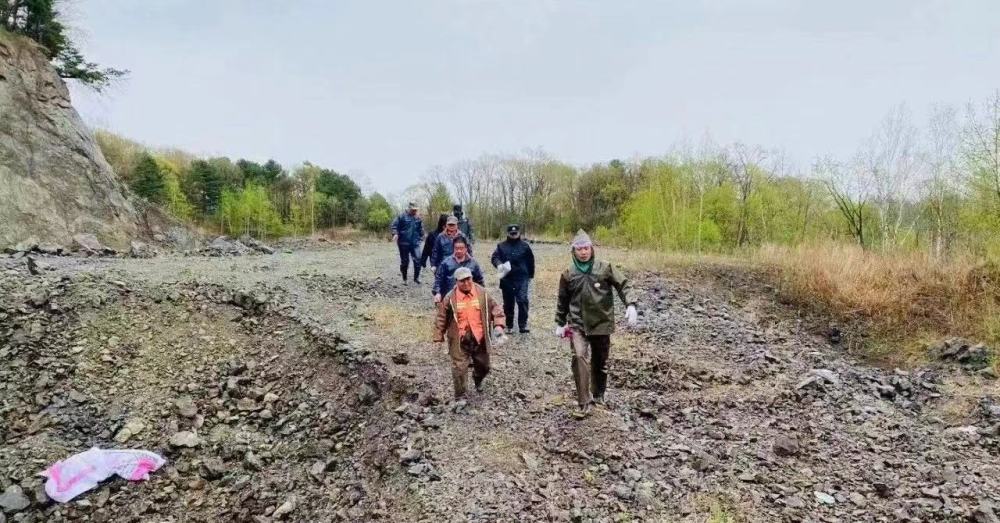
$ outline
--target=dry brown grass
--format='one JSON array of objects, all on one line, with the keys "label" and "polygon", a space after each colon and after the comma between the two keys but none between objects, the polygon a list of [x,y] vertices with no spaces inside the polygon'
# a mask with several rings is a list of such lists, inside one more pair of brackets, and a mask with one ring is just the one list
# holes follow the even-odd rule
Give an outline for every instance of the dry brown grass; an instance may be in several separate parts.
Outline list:
[{"label": "dry brown grass", "polygon": [[862,326],[875,342],[867,347],[873,356],[898,362],[917,359],[924,354],[923,344],[947,336],[964,336],[993,343],[1000,339],[1000,266],[964,255],[941,261],[919,253],[879,253],[839,244],[791,247],[763,247],[751,256],[752,260],[774,278],[782,295],[804,309],[824,314],[849,324]]}]

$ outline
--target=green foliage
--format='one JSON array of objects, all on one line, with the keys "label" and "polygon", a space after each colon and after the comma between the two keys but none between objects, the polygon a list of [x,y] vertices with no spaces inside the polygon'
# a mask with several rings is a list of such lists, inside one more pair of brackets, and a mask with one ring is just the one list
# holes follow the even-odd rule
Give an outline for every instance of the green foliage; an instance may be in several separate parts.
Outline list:
[{"label": "green foliage", "polygon": [[166,199],[166,191],[164,175],[156,161],[151,155],[143,153],[140,157],[134,170],[131,188],[137,195],[150,201],[156,203],[163,203]]},{"label": "green foliage", "polygon": [[203,215],[212,215],[217,211],[224,188],[224,181],[214,165],[204,160],[195,160],[191,165],[187,174],[184,191],[192,205]]},{"label": "green foliage", "polygon": [[382,232],[387,231],[392,221],[394,212],[392,207],[386,199],[380,194],[376,192],[369,197],[366,217],[364,225],[367,230],[375,232]]},{"label": "green foliage", "polygon": [[57,0],[0,0],[0,29],[23,35],[39,43],[61,77],[76,80],[96,90],[100,91],[116,79],[125,76],[129,71],[110,68],[102,68],[94,63],[86,61],[68,35],[68,29],[61,21],[62,16],[56,8]]},{"label": "green foliage", "polygon": [[426,220],[426,225],[432,228],[436,226],[439,214],[451,214],[453,205],[453,200],[445,184],[439,182],[432,184],[429,200],[427,207],[428,214]]},{"label": "green foliage", "polygon": [[250,184],[240,190],[236,191],[227,189],[222,193],[219,204],[219,219],[224,231],[233,235],[247,234],[259,238],[279,236],[285,233],[285,227],[280,216],[269,198],[265,189],[261,186]]}]

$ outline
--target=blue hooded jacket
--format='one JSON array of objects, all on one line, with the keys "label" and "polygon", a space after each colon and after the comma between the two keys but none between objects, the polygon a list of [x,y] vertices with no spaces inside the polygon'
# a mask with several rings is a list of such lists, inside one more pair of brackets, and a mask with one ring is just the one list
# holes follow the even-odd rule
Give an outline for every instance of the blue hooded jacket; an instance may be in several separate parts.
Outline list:
[{"label": "blue hooded jacket", "polygon": [[432,290],[432,294],[440,294],[444,297],[455,285],[454,273],[458,268],[463,267],[471,269],[473,282],[484,285],[484,278],[480,267],[477,261],[470,256],[463,262],[459,262],[455,259],[454,255],[450,255],[442,261],[435,274],[434,284]]},{"label": "blue hooded jacket", "polygon": [[419,245],[424,235],[422,220],[417,216],[412,216],[408,213],[404,212],[396,217],[391,225],[391,232],[398,236],[397,243],[401,245],[411,245],[415,246]]}]

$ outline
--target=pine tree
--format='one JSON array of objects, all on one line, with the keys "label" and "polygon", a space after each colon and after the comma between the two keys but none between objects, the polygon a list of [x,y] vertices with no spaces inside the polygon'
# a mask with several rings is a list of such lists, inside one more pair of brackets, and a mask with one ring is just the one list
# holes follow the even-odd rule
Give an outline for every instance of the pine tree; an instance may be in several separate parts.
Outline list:
[{"label": "pine tree", "polygon": [[155,203],[164,203],[166,199],[166,187],[164,175],[156,161],[151,155],[144,153],[140,158],[133,173],[132,190],[139,196]]}]

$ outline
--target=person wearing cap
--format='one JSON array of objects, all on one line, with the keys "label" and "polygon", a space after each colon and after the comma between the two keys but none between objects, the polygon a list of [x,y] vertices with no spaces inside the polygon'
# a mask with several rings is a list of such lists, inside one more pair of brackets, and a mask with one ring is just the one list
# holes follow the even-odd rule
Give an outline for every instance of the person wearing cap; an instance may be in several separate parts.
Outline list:
[{"label": "person wearing cap", "polygon": [[420,262],[421,268],[426,268],[429,260],[430,260],[433,248],[438,235],[442,233],[446,226],[448,215],[447,213],[441,213],[435,230],[428,233],[423,245]]},{"label": "person wearing cap", "polygon": [[485,285],[483,276],[479,263],[470,256],[468,242],[462,235],[458,235],[453,241],[453,254],[447,257],[436,270],[432,292],[435,303],[440,303],[443,296],[448,294],[454,286],[456,281],[456,272],[462,268],[470,269],[474,283]]},{"label": "person wearing cap", "polygon": [[463,211],[463,207],[460,203],[453,206],[453,214],[458,221],[458,227],[460,232],[462,232],[469,241],[470,245],[474,243],[475,241],[473,234],[471,223]]},{"label": "person wearing cap", "polygon": [[[436,270],[443,261],[446,258],[453,253],[453,243],[455,239],[460,236],[465,237],[463,233],[459,230],[459,220],[452,215],[447,217],[445,228],[437,237],[431,255],[431,266]],[[471,242],[467,242],[469,245],[469,255],[472,256]]]},{"label": "person wearing cap", "polygon": [[496,248],[491,257],[491,264],[501,271],[500,287],[502,294],[504,311],[507,323],[506,330],[512,332],[515,302],[517,306],[517,321],[520,333],[528,333],[529,295],[530,283],[535,275],[535,259],[530,245],[521,238],[521,226],[517,224],[511,224],[506,227],[507,237],[505,241],[498,243]]},{"label": "person wearing cap", "polygon": [[447,334],[448,350],[451,362],[454,391],[456,400],[462,399],[466,395],[468,369],[471,363],[473,370],[473,378],[476,390],[481,392],[483,380],[490,371],[490,352],[494,345],[490,332],[498,339],[497,344],[502,340],[503,332],[504,314],[502,309],[488,293],[484,287],[474,282],[472,271],[464,266],[456,270],[454,275],[457,282],[454,289],[448,292],[438,307],[435,320],[434,341],[439,343],[444,341]]},{"label": "person wearing cap", "polygon": [[588,235],[580,229],[572,243],[571,250],[572,265],[562,273],[559,281],[556,316],[556,335],[561,338],[569,337],[572,354],[572,370],[580,413],[584,415],[588,413],[592,403],[603,404],[607,381],[606,365],[610,349],[610,337],[615,328],[614,313],[614,292],[627,307],[625,317],[629,326],[635,326],[637,322],[636,302],[633,296],[628,278],[611,264],[601,260],[596,260],[593,245]]},{"label": "person wearing cap", "polygon": [[420,264],[419,247],[424,235],[422,221],[418,215],[418,208],[415,203],[410,202],[406,211],[395,218],[391,224],[392,240],[397,243],[400,259],[400,271],[403,283],[407,284],[407,272],[411,259],[413,264],[413,281],[419,285]]}]

